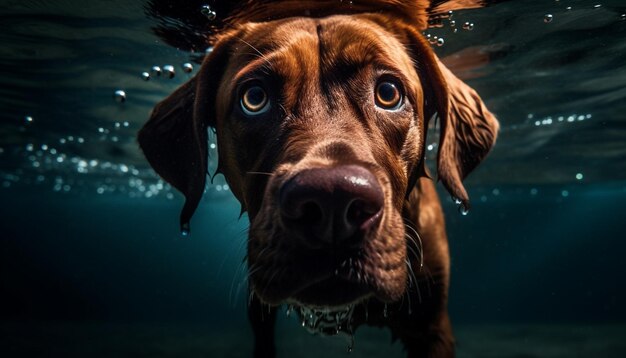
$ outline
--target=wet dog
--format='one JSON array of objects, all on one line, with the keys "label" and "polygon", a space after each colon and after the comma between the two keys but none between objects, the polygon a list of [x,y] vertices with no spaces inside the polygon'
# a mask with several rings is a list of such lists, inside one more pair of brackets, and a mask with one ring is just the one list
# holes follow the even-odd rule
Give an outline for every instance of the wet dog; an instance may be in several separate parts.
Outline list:
[{"label": "wet dog", "polygon": [[337,7],[334,1],[257,1],[229,19],[230,26],[215,36],[213,51],[206,58],[198,74],[157,106],[139,135],[140,145],[155,171],[187,197],[180,219],[185,231],[203,192],[207,173],[207,127],[216,130],[219,153],[219,169],[250,219],[247,260],[252,298],[248,312],[256,338],[254,357],[275,356],[274,327],[276,307],[283,303],[296,308],[308,329],[324,334],[350,333],[360,324],[386,325],[404,344],[409,357],[453,357],[454,342],[447,310],[449,255],[442,210],[432,181],[428,176],[424,161],[427,126],[432,117],[440,120],[440,139],[437,163],[438,178],[465,211],[469,209],[469,199],[461,181],[485,157],[495,142],[498,124],[475,91],[462,82],[439,61],[419,31],[424,27],[425,6],[419,1],[364,1],[348,7]]}]

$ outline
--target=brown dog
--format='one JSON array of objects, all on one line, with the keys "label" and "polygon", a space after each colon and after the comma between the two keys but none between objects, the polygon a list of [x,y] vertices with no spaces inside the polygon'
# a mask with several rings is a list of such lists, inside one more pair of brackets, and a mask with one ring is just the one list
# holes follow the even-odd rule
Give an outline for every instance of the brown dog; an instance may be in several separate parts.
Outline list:
[{"label": "brown dog", "polygon": [[362,1],[357,5],[337,7],[336,1],[257,1],[230,19],[231,27],[214,37],[214,49],[196,76],[155,107],[152,116],[139,135],[140,146],[156,172],[187,196],[180,220],[185,228],[203,193],[207,168],[207,129],[212,126],[218,135],[219,169],[251,219],[248,246],[249,281],[253,294],[248,313],[256,336],[255,357],[274,357],[275,307],[282,303],[298,307],[304,325],[316,333],[350,332],[360,324],[386,325],[404,344],[410,357],[453,357],[454,343],[447,311],[449,256],[442,211],[432,180],[425,175],[424,152],[428,120],[437,114],[441,129],[437,176],[466,211],[470,202],[461,181],[485,156],[495,142],[498,123],[475,92],[443,67],[419,32],[424,26],[425,9],[421,1]]}]

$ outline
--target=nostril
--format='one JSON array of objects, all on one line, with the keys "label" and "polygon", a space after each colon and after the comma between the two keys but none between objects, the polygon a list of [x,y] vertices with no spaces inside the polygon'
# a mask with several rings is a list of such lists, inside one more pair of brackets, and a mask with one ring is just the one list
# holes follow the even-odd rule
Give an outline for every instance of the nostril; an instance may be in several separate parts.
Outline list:
[{"label": "nostril", "polygon": [[323,217],[323,213],[322,209],[319,204],[313,201],[302,203],[299,209],[297,217],[293,218],[296,221],[303,225],[315,225],[322,221]]},{"label": "nostril", "polygon": [[351,202],[348,207],[346,213],[346,219],[348,226],[354,227],[356,229],[366,229],[369,221],[378,214],[381,210],[381,206],[374,202],[369,202],[365,200],[361,199],[356,199]]}]

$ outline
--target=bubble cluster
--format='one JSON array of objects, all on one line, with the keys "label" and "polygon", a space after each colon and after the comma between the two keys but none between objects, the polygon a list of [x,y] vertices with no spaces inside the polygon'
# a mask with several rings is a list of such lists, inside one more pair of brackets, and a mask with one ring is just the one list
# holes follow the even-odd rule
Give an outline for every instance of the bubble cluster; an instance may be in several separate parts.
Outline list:
[{"label": "bubble cluster", "polygon": [[[572,114],[567,116],[559,115],[561,116],[548,116],[542,119],[535,120],[534,123],[535,126],[547,126],[559,123],[568,123],[579,122],[591,119],[593,115],[589,114]],[[529,114],[528,117],[529,119],[533,119],[533,116]]]}]

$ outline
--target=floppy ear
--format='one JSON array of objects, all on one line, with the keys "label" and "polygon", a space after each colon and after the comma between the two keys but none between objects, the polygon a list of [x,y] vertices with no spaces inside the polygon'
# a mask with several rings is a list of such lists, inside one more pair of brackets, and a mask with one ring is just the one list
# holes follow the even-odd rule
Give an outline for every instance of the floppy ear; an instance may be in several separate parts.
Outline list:
[{"label": "floppy ear", "polygon": [[450,193],[461,202],[465,210],[469,210],[469,199],[466,191],[461,182],[471,171],[475,169],[478,165],[489,152],[495,143],[499,126],[497,119],[486,107],[484,103],[475,90],[470,87],[458,78],[437,59],[437,63],[447,85],[449,100],[447,119],[442,121],[438,157],[438,170],[439,178]]},{"label": "floppy ear", "polygon": [[196,91],[198,76],[196,76],[182,86],[164,100],[157,104],[153,110],[150,118],[140,131],[138,135],[138,140],[146,158],[153,168],[162,178],[184,194],[186,200],[181,215],[181,229],[184,235],[188,232],[188,223],[199,202],[203,192],[207,167],[206,161],[207,145],[206,125],[201,121],[197,121],[193,114],[196,96]]},{"label": "floppy ear", "polygon": [[167,182],[184,194],[186,200],[180,216],[181,230],[183,235],[189,234],[189,222],[199,203],[205,188],[207,169],[207,126],[214,126],[215,118],[215,97],[228,56],[228,43],[216,45],[212,53],[205,58],[199,73],[165,99],[156,105],[148,121],[139,132],[138,141],[148,161],[156,172]]},{"label": "floppy ear", "polygon": [[458,78],[439,61],[426,41],[416,31],[410,31],[413,38],[414,47],[413,51],[417,69],[424,88],[425,106],[425,118],[429,119],[436,112],[440,120],[440,139],[438,157],[438,176],[450,194],[463,204],[463,210],[469,210],[469,198],[463,185],[462,181],[482,160],[489,152],[495,143],[499,126],[496,118],[487,108],[476,92]]}]

